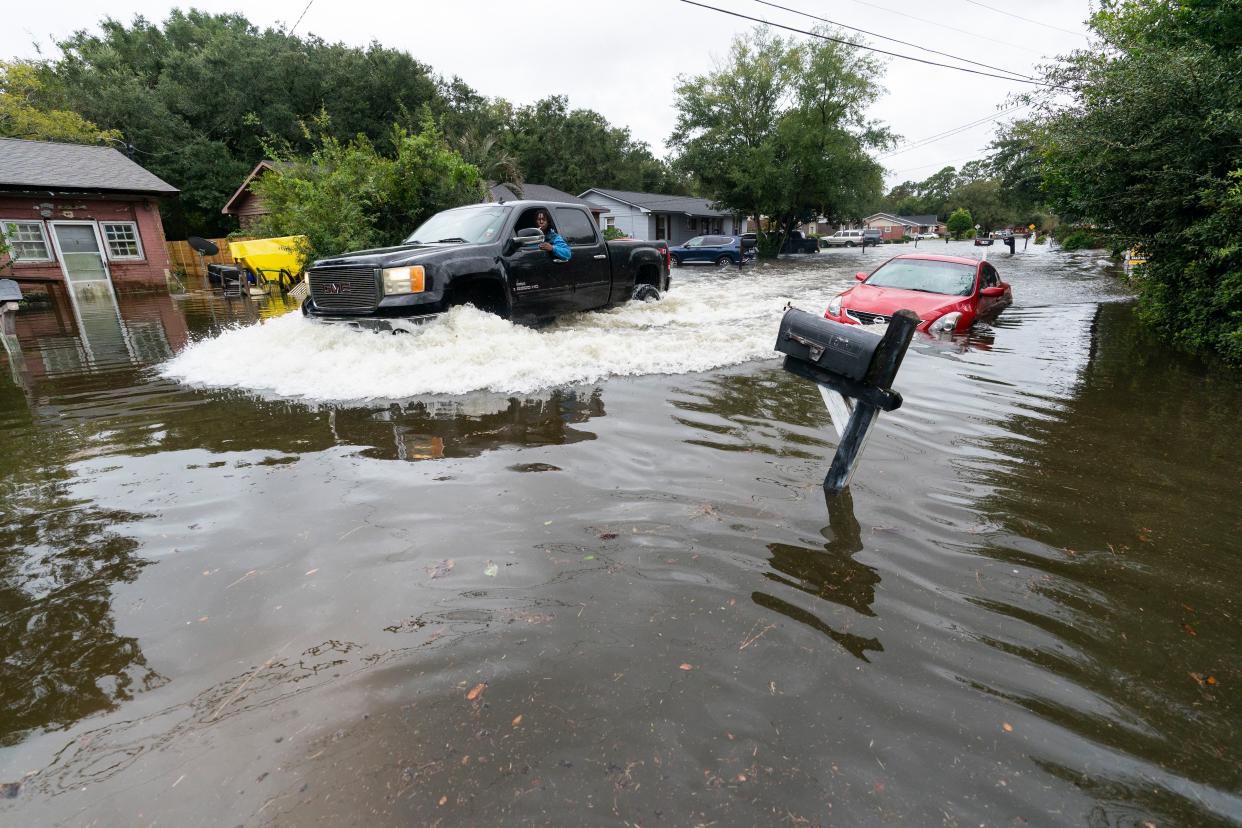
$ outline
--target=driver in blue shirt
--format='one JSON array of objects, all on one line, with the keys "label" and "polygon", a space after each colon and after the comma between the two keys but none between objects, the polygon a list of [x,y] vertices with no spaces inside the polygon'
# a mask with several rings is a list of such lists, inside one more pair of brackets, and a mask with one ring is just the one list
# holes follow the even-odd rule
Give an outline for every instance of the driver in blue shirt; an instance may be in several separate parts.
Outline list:
[{"label": "driver in blue shirt", "polygon": [[539,245],[539,249],[552,254],[553,258],[563,261],[568,261],[572,255],[571,249],[563,237],[553,229],[548,213],[541,209],[536,214],[535,219],[536,227],[544,233],[545,241]]}]

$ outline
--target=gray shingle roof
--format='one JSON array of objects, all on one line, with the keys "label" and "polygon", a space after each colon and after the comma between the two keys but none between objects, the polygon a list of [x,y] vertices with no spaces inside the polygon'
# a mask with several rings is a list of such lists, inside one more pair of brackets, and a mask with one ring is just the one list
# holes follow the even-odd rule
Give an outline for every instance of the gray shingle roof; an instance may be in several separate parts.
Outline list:
[{"label": "gray shingle roof", "polygon": [[898,218],[916,225],[923,226],[933,226],[939,224],[937,216],[929,214],[927,215],[913,215],[899,216]]},{"label": "gray shingle roof", "polygon": [[696,216],[723,217],[731,215],[728,211],[713,208],[710,201],[692,197],[592,188],[589,192],[595,192],[655,212],[681,213]]},{"label": "gray shingle roof", "polygon": [[523,183],[522,188],[522,195],[518,196],[508,184],[491,184],[489,189],[494,199],[508,201],[523,199],[540,201],[563,202],[582,205],[588,207],[593,206],[578,197],[550,186],[541,184]]},{"label": "gray shingle roof", "polygon": [[50,189],[84,191],[107,191],[169,195],[176,194],[178,190],[143,168],[115,149],[110,147],[0,138],[0,189]]}]

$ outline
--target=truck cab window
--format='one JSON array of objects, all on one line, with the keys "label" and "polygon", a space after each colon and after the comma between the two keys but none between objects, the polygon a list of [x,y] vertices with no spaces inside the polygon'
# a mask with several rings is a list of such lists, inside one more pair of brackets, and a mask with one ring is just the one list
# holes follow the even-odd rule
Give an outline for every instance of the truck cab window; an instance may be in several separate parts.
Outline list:
[{"label": "truck cab window", "polygon": [[552,212],[544,208],[531,208],[524,211],[519,218],[514,227],[514,232],[528,228],[537,228],[536,215],[542,211],[549,215],[551,229],[561,232],[557,224],[556,218],[552,214]]},{"label": "truck cab window", "polygon": [[593,245],[597,243],[597,238],[594,223],[583,210],[572,208],[554,208],[555,218],[560,233],[571,246],[582,245]]}]

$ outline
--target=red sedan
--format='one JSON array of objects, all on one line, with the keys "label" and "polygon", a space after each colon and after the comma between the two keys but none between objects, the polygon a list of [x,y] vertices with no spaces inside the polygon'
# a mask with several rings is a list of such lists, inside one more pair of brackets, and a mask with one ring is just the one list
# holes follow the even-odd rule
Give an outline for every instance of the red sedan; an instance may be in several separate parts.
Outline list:
[{"label": "red sedan", "polygon": [[834,297],[829,303],[825,317],[834,321],[851,324],[885,324],[898,309],[913,310],[921,319],[918,330],[933,333],[965,333],[977,319],[995,316],[1013,302],[1010,286],[1001,280],[996,270],[989,262],[960,257],[914,253],[900,255],[883,264],[869,275],[861,272],[855,275],[861,283]]}]

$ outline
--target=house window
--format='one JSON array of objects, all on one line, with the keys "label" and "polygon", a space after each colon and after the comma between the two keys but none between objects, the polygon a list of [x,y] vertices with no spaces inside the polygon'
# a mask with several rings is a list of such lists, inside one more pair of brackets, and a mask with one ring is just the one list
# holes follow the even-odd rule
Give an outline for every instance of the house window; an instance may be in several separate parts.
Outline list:
[{"label": "house window", "polygon": [[0,228],[14,260],[23,261],[51,261],[52,257],[42,221],[4,221],[0,223]]},{"label": "house window", "polygon": [[605,217],[605,228],[611,228],[615,226],[615,217],[610,215]]},{"label": "house window", "polygon": [[101,227],[105,237],[109,260],[143,259],[143,253],[136,223],[132,222],[102,222]]}]

